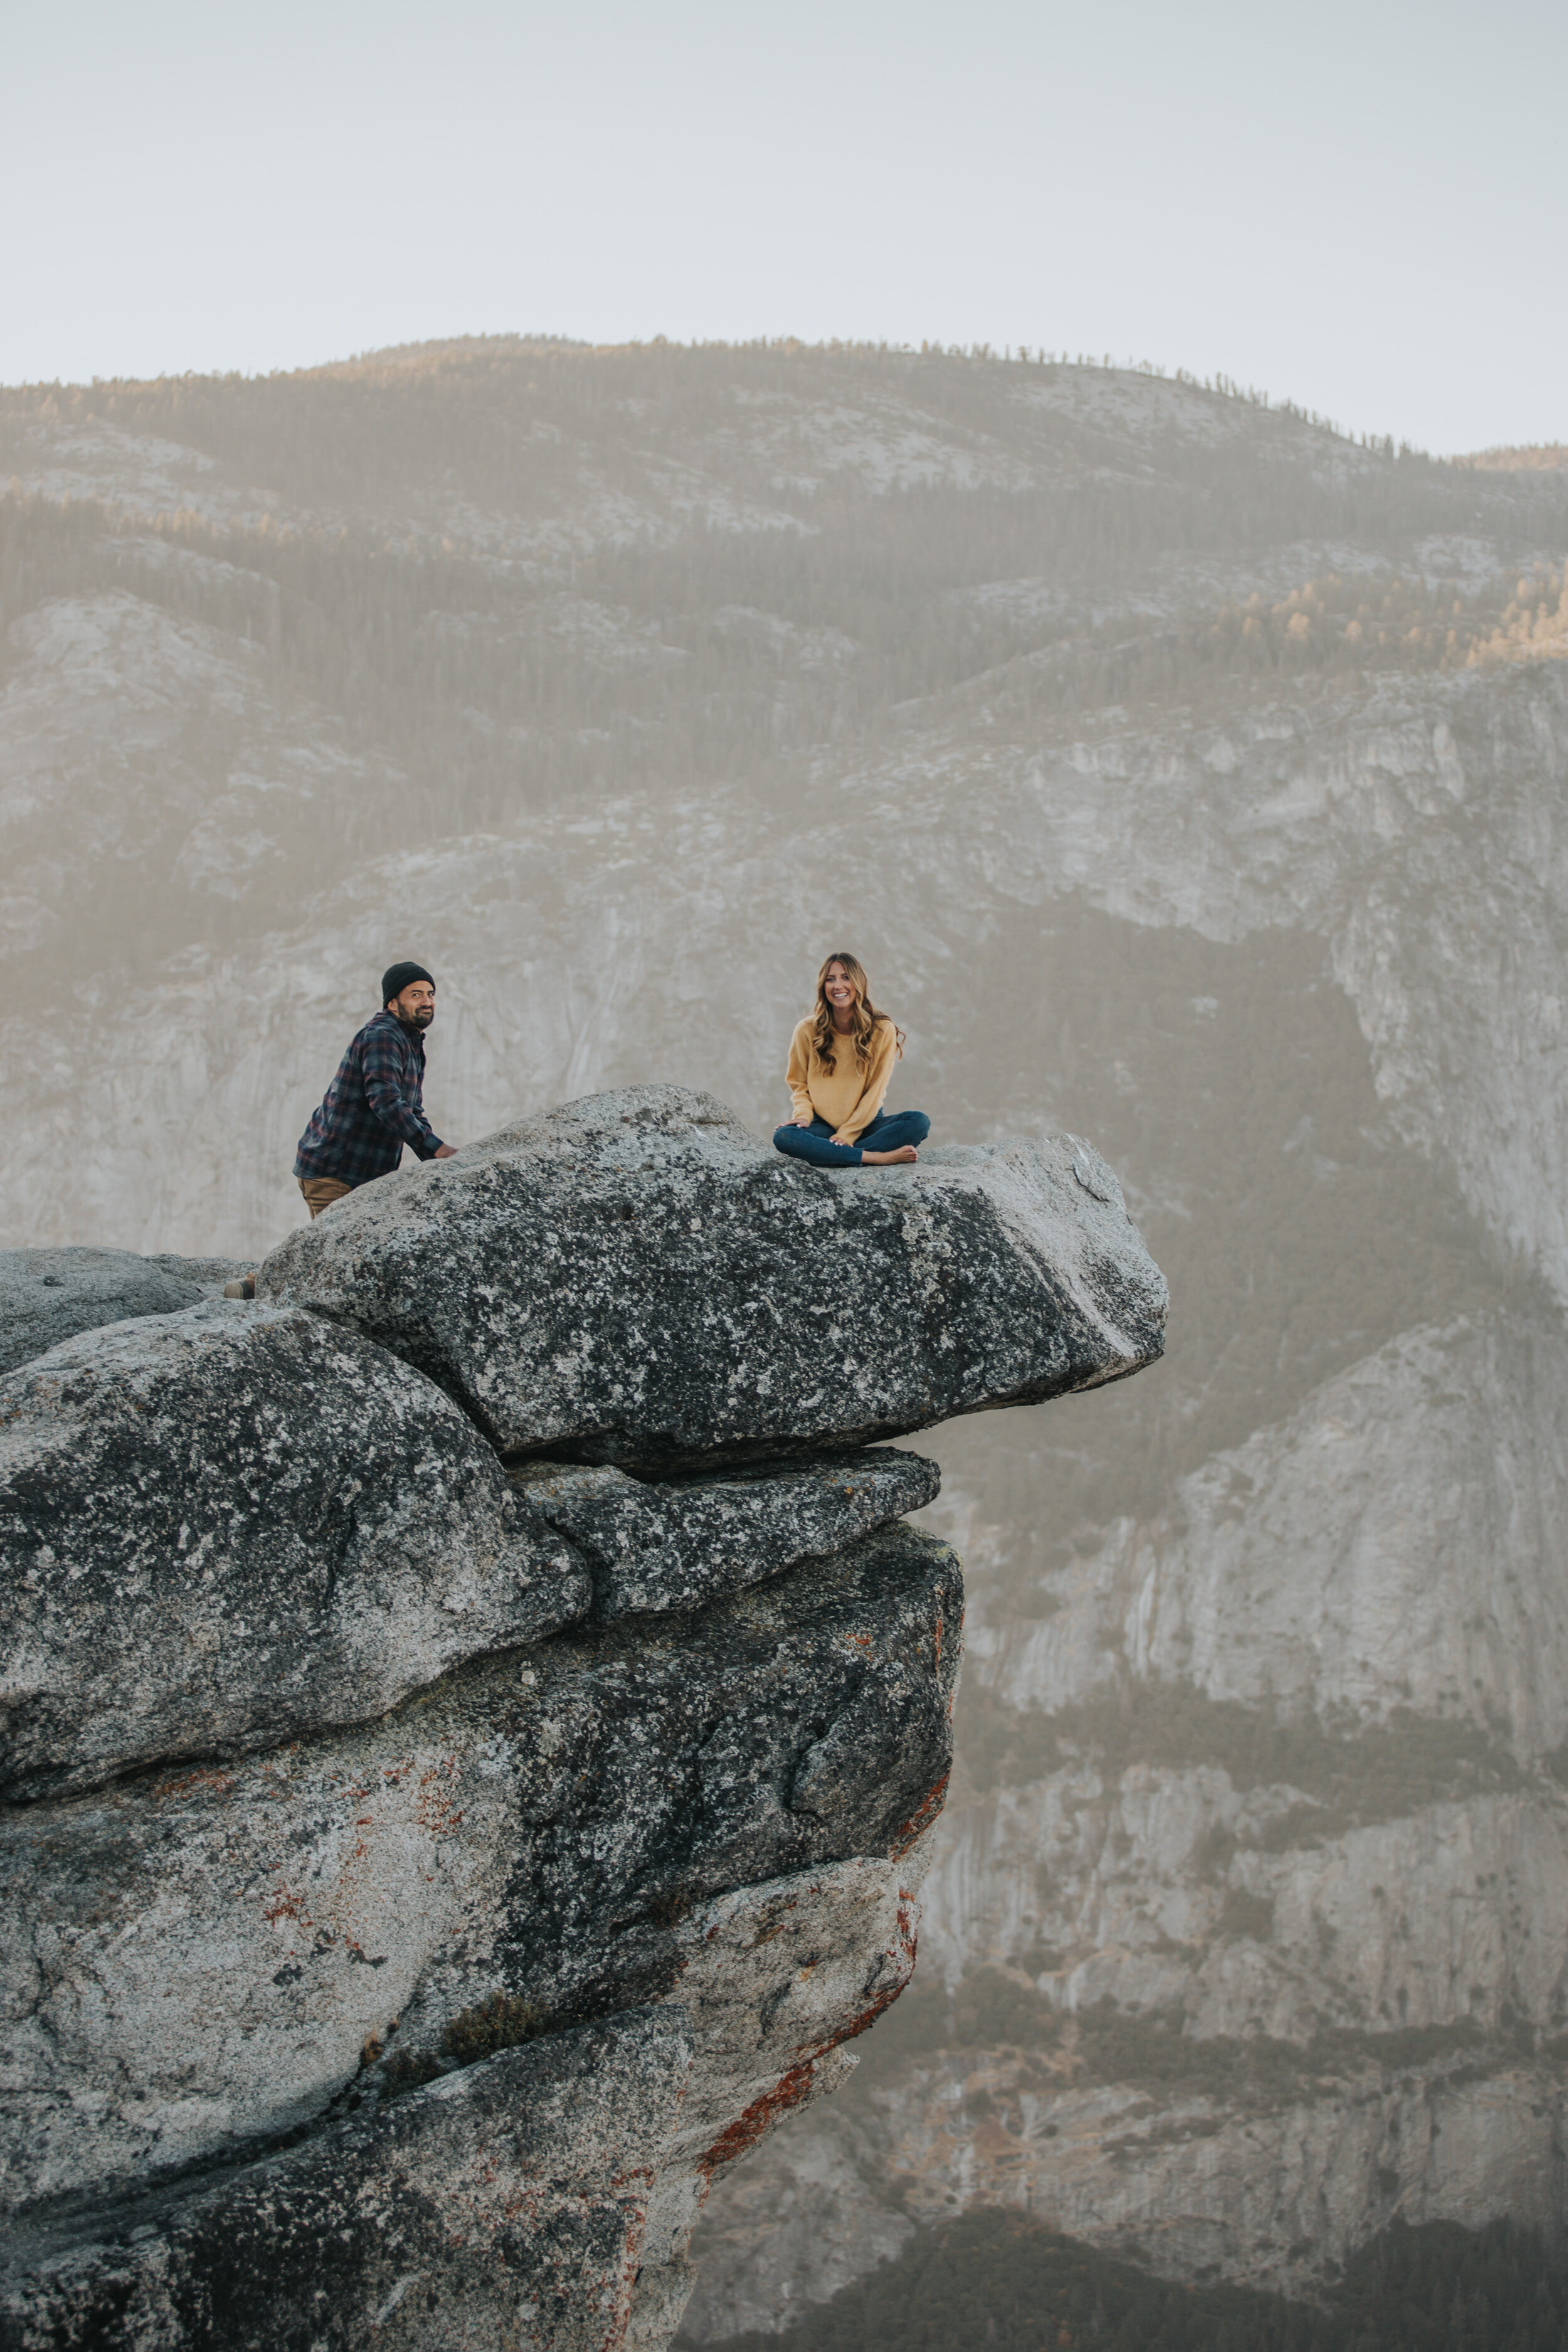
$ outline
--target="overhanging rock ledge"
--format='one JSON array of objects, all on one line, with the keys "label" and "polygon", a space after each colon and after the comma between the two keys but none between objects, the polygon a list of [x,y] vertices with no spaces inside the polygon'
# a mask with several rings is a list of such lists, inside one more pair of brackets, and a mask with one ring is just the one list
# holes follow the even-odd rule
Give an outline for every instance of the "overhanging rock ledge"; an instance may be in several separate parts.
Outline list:
[{"label": "overhanging rock ledge", "polygon": [[1167,1295],[1103,1160],[1076,1139],[926,1150],[918,1166],[826,1174],[784,1160],[710,1096],[652,1085],[584,1099],[354,1194],[274,1252],[259,1273],[258,1296],[319,1312],[356,1329],[419,1368],[459,1402],[500,1451],[658,1469],[883,1440],[966,1412],[1035,1402],[1127,1376],[1161,1354]]},{"label": "overhanging rock ledge", "polygon": [[[831,1179],[782,1166],[708,1098],[655,1087],[577,1104],[343,1203],[268,1260],[255,1305],[206,1298],[95,1328],[85,1283],[68,1339],[0,1378],[1,1574],[11,1634],[0,1692],[0,1979],[7,2003],[2,2352],[79,2347],[663,2352],[690,2288],[687,2242],[709,2182],[787,2113],[833,2088],[914,1967],[919,1888],[947,1780],[963,1598],[956,1556],[903,1517],[935,1494],[934,1465],[868,1442],[944,1417],[1120,1378],[1158,1354],[1165,1294],[1102,1161],[1075,1140],[935,1154],[918,1168]],[[110,1308],[139,1295],[134,1266],[99,1289]]]}]

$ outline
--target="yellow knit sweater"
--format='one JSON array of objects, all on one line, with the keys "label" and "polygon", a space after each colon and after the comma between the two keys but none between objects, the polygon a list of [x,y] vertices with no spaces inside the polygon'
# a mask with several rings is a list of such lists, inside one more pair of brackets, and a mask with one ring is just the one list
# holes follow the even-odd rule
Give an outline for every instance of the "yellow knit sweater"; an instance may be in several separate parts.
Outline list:
[{"label": "yellow knit sweater", "polygon": [[835,1067],[830,1073],[812,1049],[813,1016],[799,1022],[793,1034],[786,1078],[796,1118],[821,1118],[830,1123],[835,1141],[852,1145],[884,1103],[896,1057],[896,1031],[893,1023],[884,1015],[872,1034],[868,1068],[863,1068],[857,1056],[852,1038],[834,1037]]}]

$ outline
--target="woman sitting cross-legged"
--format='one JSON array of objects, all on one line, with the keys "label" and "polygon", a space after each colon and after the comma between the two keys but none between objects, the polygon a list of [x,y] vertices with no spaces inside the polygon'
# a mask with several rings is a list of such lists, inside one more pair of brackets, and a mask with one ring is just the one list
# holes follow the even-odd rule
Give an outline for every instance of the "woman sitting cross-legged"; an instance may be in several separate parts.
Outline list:
[{"label": "woman sitting cross-legged", "polygon": [[828,958],[819,972],[815,1010],[794,1031],[786,1078],[794,1107],[793,1122],[776,1129],[773,1139],[779,1151],[824,1168],[840,1168],[915,1161],[918,1145],[929,1134],[930,1119],[919,1111],[886,1116],[881,1109],[896,1059],[902,1057],[903,1033],[871,1003],[866,972],[856,957],[840,953]]}]

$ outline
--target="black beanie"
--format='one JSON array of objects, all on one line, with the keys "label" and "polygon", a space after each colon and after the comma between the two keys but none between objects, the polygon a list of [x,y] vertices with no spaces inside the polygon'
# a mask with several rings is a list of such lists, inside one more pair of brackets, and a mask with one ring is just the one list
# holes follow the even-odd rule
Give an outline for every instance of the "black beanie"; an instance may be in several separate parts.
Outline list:
[{"label": "black beanie", "polygon": [[418,982],[424,982],[435,987],[434,976],[421,965],[409,960],[394,963],[383,975],[381,1003],[384,1010],[391,1000],[400,995],[405,988]]}]

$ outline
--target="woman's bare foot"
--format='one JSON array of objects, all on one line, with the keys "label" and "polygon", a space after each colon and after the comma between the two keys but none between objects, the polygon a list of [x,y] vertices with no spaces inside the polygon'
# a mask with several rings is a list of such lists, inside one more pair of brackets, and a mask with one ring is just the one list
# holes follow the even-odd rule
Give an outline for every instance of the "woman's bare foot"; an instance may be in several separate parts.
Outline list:
[{"label": "woman's bare foot", "polygon": [[889,1151],[862,1150],[862,1164],[875,1165],[915,1162],[918,1158],[917,1148],[909,1144]]}]

